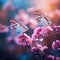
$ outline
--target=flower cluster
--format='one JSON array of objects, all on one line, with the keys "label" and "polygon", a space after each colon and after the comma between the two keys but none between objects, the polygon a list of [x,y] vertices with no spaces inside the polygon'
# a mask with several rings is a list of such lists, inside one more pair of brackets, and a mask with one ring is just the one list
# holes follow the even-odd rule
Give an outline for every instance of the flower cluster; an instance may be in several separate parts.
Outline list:
[{"label": "flower cluster", "polygon": [[38,38],[40,39],[41,37],[45,37],[46,36],[52,31],[54,30],[49,26],[45,27],[37,27],[32,35],[32,39],[35,40]]},{"label": "flower cluster", "polygon": [[47,55],[49,56],[45,59],[48,60],[60,60],[60,57],[56,57],[52,55]]},{"label": "flower cluster", "polygon": [[40,45],[36,45],[32,47],[31,51],[34,52],[40,52],[40,53],[45,51],[45,53],[48,49],[48,47],[47,46],[43,46],[39,44]]},{"label": "flower cluster", "polygon": [[31,39],[27,34],[23,33],[24,34],[20,34],[17,38],[18,39],[14,41],[19,45],[23,45],[24,46],[33,44],[32,43]]}]

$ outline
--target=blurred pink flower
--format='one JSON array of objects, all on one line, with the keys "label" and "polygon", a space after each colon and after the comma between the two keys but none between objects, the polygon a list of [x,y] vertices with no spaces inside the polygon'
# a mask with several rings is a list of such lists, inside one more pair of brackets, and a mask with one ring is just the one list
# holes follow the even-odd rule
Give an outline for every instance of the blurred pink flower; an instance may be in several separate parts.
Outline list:
[{"label": "blurred pink flower", "polygon": [[40,44],[35,44],[31,49],[31,51],[36,52],[43,52],[48,50],[48,47],[47,46],[43,46]]},{"label": "blurred pink flower", "polygon": [[0,25],[0,33],[7,33],[9,31],[8,27],[1,24]]},{"label": "blurred pink flower", "polygon": [[56,49],[59,50],[60,50],[60,41],[58,40],[54,41],[53,40],[52,47],[55,51]]},{"label": "blurred pink flower", "polygon": [[16,14],[15,19],[19,22],[21,22],[25,24],[28,24],[29,20],[29,16],[22,8],[17,15]]},{"label": "blurred pink flower", "polygon": [[56,26],[57,25],[53,25],[52,27],[54,30],[56,34],[60,34],[60,25]]},{"label": "blurred pink flower", "polygon": [[7,2],[3,5],[3,9],[6,10],[13,10],[11,11],[15,10],[15,8],[12,4],[12,0],[7,0]]},{"label": "blurred pink flower", "polygon": [[9,36],[6,38],[6,42],[9,43],[14,42],[14,44],[17,39],[17,36],[11,36],[13,35]]},{"label": "blurred pink flower", "polygon": [[54,60],[56,58],[52,55],[49,55],[48,58],[50,60]]},{"label": "blurred pink flower", "polygon": [[55,9],[54,13],[58,16],[60,17],[60,10],[59,9]]},{"label": "blurred pink flower", "polygon": [[56,60],[60,60],[60,57],[56,57]]},{"label": "blurred pink flower", "polygon": [[42,51],[47,51],[48,49],[48,47],[47,46],[43,46],[42,49]]},{"label": "blurred pink flower", "polygon": [[34,29],[37,28],[38,24],[36,20],[32,17],[29,18],[29,23],[28,23],[30,28]]},{"label": "blurred pink flower", "polygon": [[12,36],[8,36],[6,39],[6,42],[10,42],[14,39],[13,38]]},{"label": "blurred pink flower", "polygon": [[24,45],[22,46],[31,45],[32,44],[32,40],[31,39],[28,35],[24,33],[25,34],[20,34],[16,40],[14,41],[19,45]]},{"label": "blurred pink flower", "polygon": [[41,52],[41,49],[42,45],[38,44],[37,44],[31,48],[31,51],[34,52]]}]

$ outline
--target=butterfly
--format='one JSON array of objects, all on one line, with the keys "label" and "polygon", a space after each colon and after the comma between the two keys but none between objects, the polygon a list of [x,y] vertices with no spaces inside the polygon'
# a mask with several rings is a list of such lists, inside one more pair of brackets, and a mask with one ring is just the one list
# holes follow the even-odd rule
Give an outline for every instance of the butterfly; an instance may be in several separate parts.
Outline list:
[{"label": "butterfly", "polygon": [[51,25],[51,20],[46,16],[39,10],[35,10],[37,11],[34,11],[34,15],[37,22],[38,22],[38,26],[42,27],[40,26],[46,26]]},{"label": "butterfly", "polygon": [[15,29],[16,33],[17,34],[18,34],[28,31],[28,27],[20,22],[18,23],[14,20],[9,21],[11,22],[11,28],[14,29]]}]

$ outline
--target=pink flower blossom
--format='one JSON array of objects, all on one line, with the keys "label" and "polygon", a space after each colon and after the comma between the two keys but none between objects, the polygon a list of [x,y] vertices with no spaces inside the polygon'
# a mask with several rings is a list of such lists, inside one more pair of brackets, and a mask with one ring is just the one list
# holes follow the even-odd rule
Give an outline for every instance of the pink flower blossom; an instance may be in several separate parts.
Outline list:
[{"label": "pink flower blossom", "polygon": [[22,8],[17,15],[16,14],[15,18],[18,22],[22,22],[24,24],[28,24],[29,20],[29,16]]},{"label": "pink flower blossom", "polygon": [[8,27],[1,24],[0,25],[0,33],[7,33],[9,31]]},{"label": "pink flower blossom", "polygon": [[58,34],[60,33],[60,25],[56,26],[57,25],[53,25],[52,27],[57,35]]},{"label": "pink flower blossom", "polygon": [[50,60],[54,60],[56,58],[52,55],[49,55],[48,58]]},{"label": "pink flower blossom", "polygon": [[48,47],[47,46],[43,46],[42,49],[42,51],[47,51],[48,49]]},{"label": "pink flower blossom", "polygon": [[60,60],[60,57],[56,57],[56,60]]},{"label": "pink flower blossom", "polygon": [[32,35],[32,39],[35,40],[38,38],[44,37],[48,35],[52,30],[53,32],[53,29],[49,26],[45,26],[47,27],[37,27]]},{"label": "pink flower blossom", "polygon": [[24,33],[25,34],[20,34],[16,40],[14,41],[19,45],[24,45],[22,46],[31,45],[32,44],[32,40],[31,39],[28,35]]},{"label": "pink flower blossom", "polygon": [[31,51],[34,52],[41,52],[41,49],[42,45],[38,44],[37,44],[31,48]]},{"label": "pink flower blossom", "polygon": [[56,49],[59,50],[60,50],[60,41],[58,40],[54,41],[53,40],[52,47],[55,51]]},{"label": "pink flower blossom", "polygon": [[47,46],[43,46],[40,44],[35,44],[31,49],[31,51],[36,52],[43,52],[48,50],[48,47]]}]

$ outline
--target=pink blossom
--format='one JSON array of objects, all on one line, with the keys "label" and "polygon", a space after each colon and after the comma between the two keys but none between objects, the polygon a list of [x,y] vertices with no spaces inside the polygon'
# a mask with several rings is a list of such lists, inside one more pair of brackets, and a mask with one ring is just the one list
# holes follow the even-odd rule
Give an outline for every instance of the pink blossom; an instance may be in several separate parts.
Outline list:
[{"label": "pink blossom", "polygon": [[56,25],[51,26],[55,29],[56,29],[60,28],[60,25],[56,26]]},{"label": "pink blossom", "polygon": [[53,40],[52,47],[55,51],[56,49],[59,50],[60,50],[60,41],[58,40],[54,41]]},{"label": "pink blossom", "polygon": [[47,36],[52,30],[53,32],[53,29],[49,26],[45,26],[47,27],[37,27],[32,35],[32,39],[35,40],[38,38]]},{"label": "pink blossom", "polygon": [[29,16],[22,8],[17,15],[16,14],[15,18],[18,22],[22,22],[24,24],[28,24],[29,20]]},{"label": "pink blossom", "polygon": [[60,60],[60,57],[56,57],[56,60]]},{"label": "pink blossom", "polygon": [[6,42],[10,42],[14,39],[13,38],[12,36],[8,36],[6,39]]},{"label": "pink blossom", "polygon": [[38,24],[36,20],[32,17],[29,18],[29,23],[28,23],[30,28],[34,29],[37,28]]},{"label": "pink blossom", "polygon": [[56,33],[57,34],[59,34],[60,32],[60,25],[56,26],[57,25],[54,25],[52,26],[54,30]]},{"label": "pink blossom", "polygon": [[60,17],[60,10],[59,9],[55,9],[54,13],[58,16]]},{"label": "pink blossom", "polygon": [[6,40],[7,43],[11,43],[13,41],[14,43],[17,39],[17,36],[8,36],[6,39]]},{"label": "pink blossom", "polygon": [[41,49],[42,45],[38,44],[37,44],[31,48],[31,51],[34,52],[41,52]]},{"label": "pink blossom", "polygon": [[0,25],[0,33],[7,33],[9,31],[8,27],[1,24]]},{"label": "pink blossom", "polygon": [[47,51],[48,49],[48,47],[47,46],[43,46],[42,49],[42,51]]},{"label": "pink blossom", "polygon": [[43,52],[48,50],[48,47],[47,46],[43,46],[40,44],[35,44],[31,49],[31,51],[36,52]]},{"label": "pink blossom", "polygon": [[50,60],[54,60],[56,58],[52,55],[49,55],[48,58]]},{"label": "pink blossom", "polygon": [[24,45],[22,46],[31,45],[32,44],[32,40],[31,39],[28,35],[24,33],[25,34],[20,34],[15,41],[18,45]]}]

